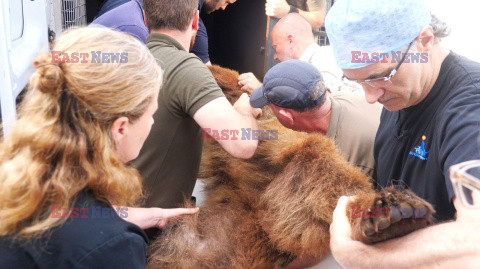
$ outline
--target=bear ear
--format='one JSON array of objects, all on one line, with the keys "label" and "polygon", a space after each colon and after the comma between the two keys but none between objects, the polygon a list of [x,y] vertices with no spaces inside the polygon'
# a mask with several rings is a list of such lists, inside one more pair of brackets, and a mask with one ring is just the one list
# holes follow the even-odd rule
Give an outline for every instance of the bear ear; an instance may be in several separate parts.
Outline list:
[{"label": "bear ear", "polygon": [[216,65],[210,65],[208,67],[217,83],[222,90],[225,95],[230,103],[233,104],[235,103],[243,92],[238,84],[238,79],[239,73],[233,70],[229,69]]}]

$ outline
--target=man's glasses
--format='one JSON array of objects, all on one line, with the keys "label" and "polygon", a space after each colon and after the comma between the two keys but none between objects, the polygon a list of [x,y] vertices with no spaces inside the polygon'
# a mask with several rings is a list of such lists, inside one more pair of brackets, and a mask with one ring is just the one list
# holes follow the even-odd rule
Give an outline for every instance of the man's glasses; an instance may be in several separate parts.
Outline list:
[{"label": "man's glasses", "polygon": [[409,50],[413,42],[412,40],[408,46],[406,51],[403,55],[400,61],[397,65],[390,73],[388,76],[381,77],[362,80],[364,81],[354,80],[348,79],[344,74],[341,79],[345,82],[355,82],[361,85],[366,84],[374,88],[381,87],[385,87],[391,84],[391,80],[404,61]]},{"label": "man's glasses", "polygon": [[480,160],[475,160],[473,161],[469,161],[454,165],[450,167],[450,178],[454,188],[457,199],[458,197],[464,206],[471,208],[480,208],[480,201],[474,201],[474,193],[477,192],[476,197],[480,197]]}]

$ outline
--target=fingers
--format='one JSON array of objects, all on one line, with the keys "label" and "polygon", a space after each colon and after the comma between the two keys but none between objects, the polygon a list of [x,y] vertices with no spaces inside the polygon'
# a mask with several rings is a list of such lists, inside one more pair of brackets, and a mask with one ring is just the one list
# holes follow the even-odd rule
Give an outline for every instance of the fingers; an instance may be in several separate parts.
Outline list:
[{"label": "fingers", "polygon": [[167,214],[170,219],[178,217],[184,215],[188,215],[195,214],[199,212],[199,208],[197,207],[195,208],[183,208],[165,209],[165,210],[169,211]]},{"label": "fingers", "polygon": [[239,80],[244,80],[248,78],[255,77],[252,72],[246,72],[248,73],[243,73],[239,75],[238,80],[241,81]]},{"label": "fingers", "polygon": [[350,202],[354,201],[354,197],[341,196],[333,213],[333,221],[331,226],[330,227],[330,233],[332,234],[333,232],[340,231],[347,232],[350,236],[351,230],[351,226],[349,220],[347,216],[347,207]]},{"label": "fingers", "polygon": [[249,94],[250,96],[256,88],[252,87],[251,85],[247,83],[248,84],[243,85],[240,89],[245,92]]},{"label": "fingers", "polygon": [[262,85],[262,83],[257,79],[253,73],[249,72],[250,73],[245,73],[241,74],[238,78],[238,85],[241,86],[241,90],[250,94],[256,89]]},{"label": "fingers", "polygon": [[273,0],[267,1],[265,5],[265,12],[267,16],[271,16],[277,18],[281,18],[287,14],[288,14],[289,8],[289,7],[288,3],[284,0],[279,0],[271,1]]},{"label": "fingers", "polygon": [[262,109],[258,108],[254,108],[253,111],[253,115],[255,119],[259,119],[261,117],[263,112]]},{"label": "fingers", "polygon": [[181,208],[165,209],[157,208],[160,210],[158,214],[160,214],[156,217],[155,226],[158,228],[163,229],[167,226],[169,222],[181,216],[195,214],[199,212],[199,208],[197,207],[195,208]]},{"label": "fingers", "polygon": [[337,205],[333,213],[333,217],[334,219],[343,220],[348,220],[346,213],[347,204],[348,204],[350,200],[348,196],[341,196],[338,201],[337,204]]}]

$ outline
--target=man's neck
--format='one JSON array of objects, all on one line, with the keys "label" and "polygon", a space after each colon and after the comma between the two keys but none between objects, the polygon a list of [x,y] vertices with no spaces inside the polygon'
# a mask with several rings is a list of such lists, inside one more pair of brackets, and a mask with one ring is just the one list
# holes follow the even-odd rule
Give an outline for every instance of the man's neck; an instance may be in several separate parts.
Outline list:
[{"label": "man's neck", "polygon": [[189,52],[190,42],[192,37],[192,33],[189,31],[184,31],[165,29],[160,30],[156,29],[158,30],[151,30],[150,33],[156,33],[168,35],[180,43],[184,49],[188,52]]},{"label": "man's neck", "polygon": [[420,83],[423,83],[419,86],[423,89],[417,102],[412,105],[416,105],[425,99],[428,95],[437,81],[440,71],[443,62],[449,53],[450,52],[445,49],[439,44],[435,44],[430,53],[429,54],[428,63],[429,65],[427,70],[423,71],[425,75],[421,75],[426,79]]},{"label": "man's neck", "polygon": [[318,132],[326,135],[329,126],[331,115],[331,110],[332,106],[330,96],[326,92],[325,101],[321,107],[314,111],[310,112],[309,116],[304,118],[304,122],[303,126],[305,127],[305,132]]},{"label": "man's neck", "polygon": [[[432,67],[430,75],[429,73],[429,78],[430,78],[425,85],[426,93],[425,97],[430,92],[438,78],[442,64],[445,59],[449,53],[449,51],[442,47],[440,44],[436,44],[432,50],[432,57],[431,55],[430,59],[432,62]],[[423,96],[422,100],[425,98]]]},{"label": "man's neck", "polygon": [[294,59],[300,59],[311,45],[314,44],[314,41],[310,42],[304,42],[298,45],[297,49],[296,58]]}]

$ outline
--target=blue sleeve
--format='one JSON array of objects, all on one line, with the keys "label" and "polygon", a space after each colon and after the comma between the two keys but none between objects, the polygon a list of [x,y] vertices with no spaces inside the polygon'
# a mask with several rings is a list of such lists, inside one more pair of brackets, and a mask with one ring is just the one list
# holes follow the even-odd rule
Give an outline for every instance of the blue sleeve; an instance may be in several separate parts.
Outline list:
[{"label": "blue sleeve", "polygon": [[146,256],[147,246],[144,239],[139,234],[129,232],[127,233],[123,233],[112,238],[92,251],[76,264],[75,268],[117,268],[146,269]]},{"label": "blue sleeve", "polygon": [[[480,159],[480,94],[476,94],[463,94],[454,98],[458,99],[452,102],[441,117],[441,127],[440,132],[441,136],[439,160],[443,167],[443,172],[446,180],[446,184],[450,201],[455,195],[450,179],[449,169],[452,165],[467,161]],[[472,93],[472,90],[467,87],[461,90]],[[476,87],[472,85],[471,87]]]},{"label": "blue sleeve", "polygon": [[139,40],[143,43],[146,44],[146,39],[149,34],[147,29],[145,28],[143,28],[136,25],[122,25],[124,26],[119,26],[117,29],[122,32],[127,33],[131,35]]},{"label": "blue sleeve", "polygon": [[199,29],[198,29],[194,45],[191,51],[191,53],[193,53],[202,60],[203,63],[208,63],[206,62],[210,61],[208,49],[208,35],[206,29],[202,20],[200,18],[199,23]]}]

